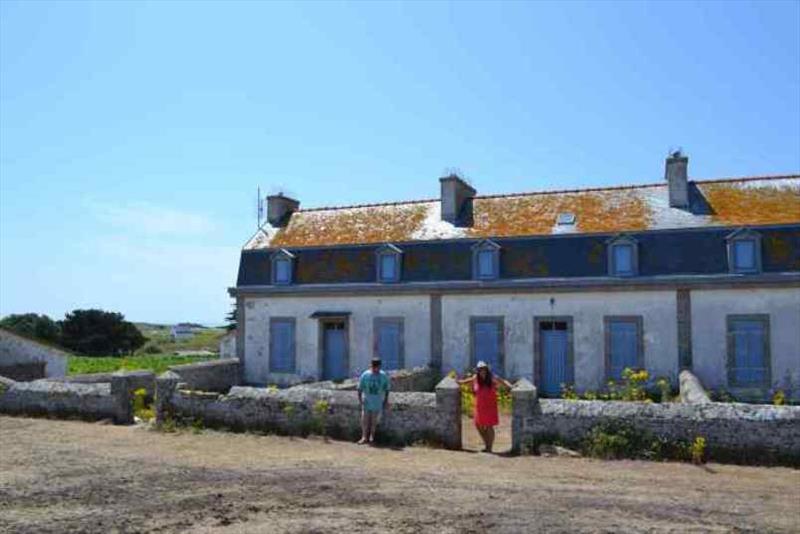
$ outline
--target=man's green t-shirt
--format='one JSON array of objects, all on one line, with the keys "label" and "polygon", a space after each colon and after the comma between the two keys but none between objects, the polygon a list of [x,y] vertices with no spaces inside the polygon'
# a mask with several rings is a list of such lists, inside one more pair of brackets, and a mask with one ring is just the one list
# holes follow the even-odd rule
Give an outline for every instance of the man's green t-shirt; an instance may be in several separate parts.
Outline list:
[{"label": "man's green t-shirt", "polygon": [[370,370],[366,370],[360,377],[358,389],[362,393],[364,401],[364,410],[372,412],[377,412],[382,410],[384,399],[390,388],[390,379],[382,370],[375,374]]}]

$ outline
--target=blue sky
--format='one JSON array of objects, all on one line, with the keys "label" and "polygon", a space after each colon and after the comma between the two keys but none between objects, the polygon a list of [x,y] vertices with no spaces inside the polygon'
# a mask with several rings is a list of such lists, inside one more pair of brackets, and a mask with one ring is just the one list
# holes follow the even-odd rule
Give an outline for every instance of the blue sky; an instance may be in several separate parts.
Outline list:
[{"label": "blue sky", "polygon": [[239,249],[255,229],[255,190],[291,192],[307,207],[438,196],[438,176],[447,168],[458,168],[484,193],[659,181],[663,176],[663,160],[669,148],[680,146],[690,155],[690,176],[701,178],[794,172],[800,170],[800,2],[602,3],[364,3],[16,2],[0,1],[0,315],[31,311],[59,318],[70,309],[93,306],[116,311],[140,321],[221,323],[231,304],[225,289],[235,283]]}]

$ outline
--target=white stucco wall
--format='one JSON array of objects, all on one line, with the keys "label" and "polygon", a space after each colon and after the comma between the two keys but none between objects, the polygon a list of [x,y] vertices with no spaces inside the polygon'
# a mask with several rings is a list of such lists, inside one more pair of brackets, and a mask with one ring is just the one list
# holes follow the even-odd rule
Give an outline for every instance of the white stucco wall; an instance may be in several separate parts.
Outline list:
[{"label": "white stucco wall", "polygon": [[772,370],[772,383],[775,388],[792,389],[795,397],[800,394],[800,288],[778,289],[693,290],[691,296],[693,365],[695,373],[707,388],[727,388],[727,331],[726,316],[730,314],[768,314],[770,323],[770,346]]},{"label": "white stucco wall", "polygon": [[[427,365],[430,360],[430,297],[423,296],[362,297],[301,297],[295,296],[260,298],[246,298],[244,302],[245,326],[244,373],[246,382],[255,384],[292,382],[307,378],[320,378],[321,372],[319,365],[319,320],[310,318],[311,313],[319,311],[347,311],[351,313],[349,320],[349,332],[350,374],[355,375],[366,368],[373,355],[373,318],[381,316],[403,317],[405,324],[404,342],[406,367]],[[296,321],[296,375],[274,375],[269,373],[269,317],[294,317]]]},{"label": "white stucco wall", "polygon": [[220,359],[229,359],[237,357],[236,350],[236,344],[237,334],[236,330],[232,330],[221,337],[219,343],[219,353]]},{"label": "white stucco wall", "polygon": [[[470,316],[504,316],[506,367],[504,374],[510,378],[525,377],[535,383],[534,370],[534,316],[572,316],[574,329],[575,385],[578,390],[601,388],[605,382],[604,315],[641,315],[643,320],[644,363],[653,376],[668,376],[674,380],[678,369],[676,302],[675,291],[639,291],[635,292],[587,292],[583,293],[470,295],[442,297],[443,336],[443,371],[456,370],[460,373],[469,367]],[[551,295],[556,300],[551,308],[549,300]]]},{"label": "white stucco wall", "polygon": [[0,366],[11,366],[17,364],[25,364],[39,362],[45,362],[45,374],[46,378],[65,376],[67,371],[67,362],[69,354],[50,346],[26,338],[4,329],[0,329]]}]

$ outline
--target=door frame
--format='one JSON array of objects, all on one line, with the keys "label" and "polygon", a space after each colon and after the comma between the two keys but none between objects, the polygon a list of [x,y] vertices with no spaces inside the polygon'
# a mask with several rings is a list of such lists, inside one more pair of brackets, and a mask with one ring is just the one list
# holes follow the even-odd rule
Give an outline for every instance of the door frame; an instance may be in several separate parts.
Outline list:
[{"label": "door frame", "polygon": [[572,377],[573,385],[575,381],[574,343],[573,316],[569,315],[562,315],[558,316],[533,316],[534,339],[533,358],[533,365],[535,384],[540,390],[543,382],[543,360],[540,325],[548,323],[559,322],[565,322],[567,326],[567,366],[568,372]]},{"label": "door frame", "polygon": [[325,325],[339,323],[344,324],[344,357],[345,379],[350,374],[350,337],[349,316],[343,315],[344,316],[326,317],[322,317],[318,318],[318,378],[325,381],[324,374],[325,338]]}]

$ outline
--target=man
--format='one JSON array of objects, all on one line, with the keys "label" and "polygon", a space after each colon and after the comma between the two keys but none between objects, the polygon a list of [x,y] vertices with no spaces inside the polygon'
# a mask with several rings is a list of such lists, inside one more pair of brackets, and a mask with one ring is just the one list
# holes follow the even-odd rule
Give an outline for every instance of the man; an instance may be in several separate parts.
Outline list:
[{"label": "man", "polygon": [[361,415],[362,437],[358,444],[370,444],[374,443],[376,428],[383,409],[388,408],[388,401],[390,386],[390,378],[380,369],[382,361],[378,358],[373,358],[369,369],[363,372],[359,380],[358,391],[359,404],[361,408]]}]

